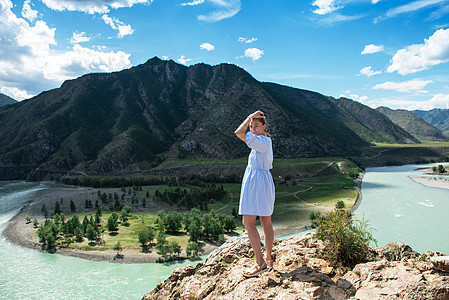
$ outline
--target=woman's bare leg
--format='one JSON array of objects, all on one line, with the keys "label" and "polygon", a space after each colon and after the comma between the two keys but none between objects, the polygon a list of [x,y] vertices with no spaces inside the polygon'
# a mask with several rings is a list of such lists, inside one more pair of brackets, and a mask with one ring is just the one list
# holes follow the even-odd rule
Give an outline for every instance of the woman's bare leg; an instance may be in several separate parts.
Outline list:
[{"label": "woman's bare leg", "polygon": [[265,260],[271,260],[272,258],[272,251],[274,239],[274,232],[271,219],[271,216],[261,216],[260,219],[264,232],[265,245],[266,249],[266,253]]},{"label": "woman's bare leg", "polygon": [[259,265],[263,265],[264,261],[261,249],[260,240],[260,236],[255,224],[255,223],[257,216],[251,215],[243,215],[243,224],[247,231],[250,243],[253,249],[255,254],[256,262]]}]

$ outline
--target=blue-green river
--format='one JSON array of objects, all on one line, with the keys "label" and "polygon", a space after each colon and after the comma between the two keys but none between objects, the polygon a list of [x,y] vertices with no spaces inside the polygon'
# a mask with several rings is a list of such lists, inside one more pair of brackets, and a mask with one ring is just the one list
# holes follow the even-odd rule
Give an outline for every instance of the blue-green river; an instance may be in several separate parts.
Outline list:
[{"label": "blue-green river", "polygon": [[411,175],[422,176],[423,172],[415,169],[434,165],[404,165],[406,166],[367,168],[362,183],[362,201],[355,214],[358,219],[364,217],[375,230],[373,233],[378,242],[378,246],[383,246],[387,243],[399,241],[409,245],[415,250],[422,253],[428,250],[442,252],[449,255],[449,190],[425,186],[412,180],[407,176]]},{"label": "blue-green river", "polygon": [[[156,284],[169,276],[174,269],[180,266],[198,263],[189,261],[170,265],[156,264],[123,264],[91,261],[82,259],[44,253],[12,244],[0,234],[0,299],[139,299],[147,292],[154,288]],[[417,251],[436,250],[449,254],[449,190],[426,187],[411,180],[408,175],[422,175],[415,169],[424,165],[406,165],[408,166],[392,167],[368,168],[362,182],[362,191],[363,199],[355,214],[359,219],[363,217],[369,220],[370,225],[375,229],[374,234],[380,247],[389,242],[400,241],[410,245]],[[48,184],[13,181],[9,182],[0,182],[0,233],[6,227],[8,220],[16,214],[32,197],[39,190],[52,187]]]},{"label": "blue-green river", "polygon": [[[125,264],[102,262],[97,262],[66,256],[42,253],[38,251],[21,247],[11,243],[0,234],[0,299],[141,299],[143,295],[153,289],[157,283],[166,279],[175,268],[189,264],[195,265],[198,261],[186,261],[182,263],[166,264]],[[37,191],[46,188],[51,188],[51,185],[25,182],[12,181],[10,182],[0,182],[0,233],[4,230],[9,219],[19,212],[20,208],[28,202]]]}]

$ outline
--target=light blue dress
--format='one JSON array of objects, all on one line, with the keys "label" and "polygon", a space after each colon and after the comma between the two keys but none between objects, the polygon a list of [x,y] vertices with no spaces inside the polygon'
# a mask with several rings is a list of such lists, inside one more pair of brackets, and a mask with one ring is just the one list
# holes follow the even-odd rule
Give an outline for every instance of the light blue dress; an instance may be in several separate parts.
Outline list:
[{"label": "light blue dress", "polygon": [[242,182],[240,197],[239,215],[271,216],[273,212],[275,197],[275,189],[273,179],[269,170],[272,169],[273,155],[271,138],[261,135],[255,135],[248,131],[246,134],[246,144],[252,149],[248,159],[248,164],[246,168]]}]

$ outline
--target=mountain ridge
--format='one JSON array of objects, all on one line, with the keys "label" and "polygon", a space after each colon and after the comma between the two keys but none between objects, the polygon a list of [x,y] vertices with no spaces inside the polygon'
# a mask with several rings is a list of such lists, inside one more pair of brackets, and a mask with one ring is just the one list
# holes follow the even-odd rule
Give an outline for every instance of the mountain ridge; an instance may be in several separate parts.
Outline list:
[{"label": "mountain ridge", "polygon": [[5,105],[17,103],[18,101],[4,94],[0,93],[0,107]]},{"label": "mountain ridge", "polygon": [[390,120],[408,132],[414,135],[418,139],[422,140],[441,141],[447,141],[447,137],[445,137],[442,131],[428,123],[419,116],[411,111],[404,110],[400,109],[394,110],[387,107],[377,107],[376,110],[387,116]]},{"label": "mountain ridge", "polygon": [[[360,152],[360,148],[368,146],[372,142],[392,141],[400,143],[419,142],[385,117],[381,122],[381,133],[375,127],[361,124],[354,117],[351,124],[343,122],[349,117],[348,108],[356,105],[345,100],[347,108],[340,101],[314,92],[258,81],[240,67],[230,64],[209,65],[201,63],[189,67],[154,57],[143,64],[117,72],[87,74],[75,79],[66,81],[58,88],[44,92],[30,99],[0,108],[0,179],[51,179],[72,171],[90,174],[131,173],[150,169],[168,159],[188,157],[229,159],[247,156],[247,147],[234,136],[234,130],[249,113],[259,109],[267,113],[268,131],[272,134],[275,156],[281,158],[352,155]],[[379,114],[370,108],[363,106],[359,118],[368,119],[365,115]],[[360,127],[371,134],[360,135],[357,131]]]},{"label": "mountain ridge", "polygon": [[449,109],[440,109],[436,108],[438,109],[433,109],[428,111],[420,110],[414,110],[413,112],[420,117],[433,126],[439,129],[444,133],[449,136]]}]

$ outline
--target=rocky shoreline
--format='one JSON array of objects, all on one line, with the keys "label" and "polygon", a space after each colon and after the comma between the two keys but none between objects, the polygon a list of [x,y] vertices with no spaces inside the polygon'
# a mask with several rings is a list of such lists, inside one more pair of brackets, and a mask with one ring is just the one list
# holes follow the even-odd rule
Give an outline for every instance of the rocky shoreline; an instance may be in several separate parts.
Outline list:
[{"label": "rocky shoreline", "polygon": [[371,256],[368,262],[356,265],[353,269],[343,273],[339,270],[332,267],[322,258],[323,244],[310,234],[294,236],[288,239],[275,241],[274,252],[276,256],[273,270],[263,273],[257,277],[245,278],[242,272],[254,263],[252,250],[247,239],[239,238],[225,244],[211,253],[204,263],[199,263],[195,266],[188,266],[176,269],[169,278],[157,285],[155,289],[144,296],[143,300],[154,299],[449,299],[449,257],[439,252],[427,252],[420,254],[414,251],[408,246],[401,243],[391,243],[381,248],[371,249]]}]

